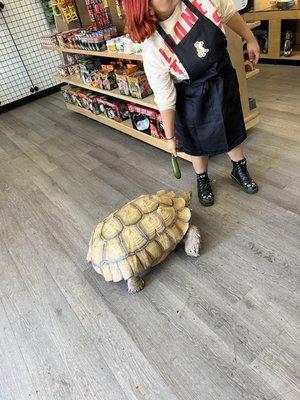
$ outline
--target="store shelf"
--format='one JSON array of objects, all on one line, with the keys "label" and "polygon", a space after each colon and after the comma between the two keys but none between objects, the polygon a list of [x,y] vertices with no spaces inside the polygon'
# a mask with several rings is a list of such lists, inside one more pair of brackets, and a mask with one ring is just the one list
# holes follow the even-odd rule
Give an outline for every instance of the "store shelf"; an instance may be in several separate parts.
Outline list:
[{"label": "store shelf", "polygon": [[262,59],[267,58],[265,59],[270,58],[269,54],[267,53],[260,53],[260,58]]},{"label": "store shelf", "polygon": [[283,60],[290,61],[288,60],[295,61],[300,61],[300,52],[299,50],[295,50],[294,52],[293,50],[293,55],[289,57],[286,57],[281,54],[279,57],[273,56],[271,56],[267,53],[262,53],[260,56],[260,58],[265,59]]},{"label": "store shelf", "polygon": [[142,99],[133,98],[133,97],[120,94],[119,89],[110,90],[105,90],[88,85],[83,83],[81,79],[76,76],[72,76],[62,77],[58,75],[55,75],[54,78],[56,81],[63,82],[73,85],[81,87],[85,89],[89,90],[109,96],[116,98],[121,99],[127,102],[129,102],[154,109],[158,109],[158,108],[154,100],[154,96],[152,95]]},{"label": "store shelf", "polygon": [[[288,57],[283,56],[283,55],[282,53],[280,57],[278,58],[281,60],[293,60],[298,61],[296,60],[300,61],[300,50],[293,50],[293,52],[292,56]],[[299,46],[296,47],[299,48]]]},{"label": "store shelf", "polygon": [[128,60],[142,61],[142,55],[138,54],[113,53],[106,51],[96,51],[79,49],[71,48],[67,48],[56,46],[50,46],[42,45],[42,48],[49,51],[56,51],[66,53],[68,53],[86,55],[101,57],[116,58],[120,58]]},{"label": "store shelf", "polygon": [[283,11],[277,10],[271,10],[269,11],[265,11],[249,12],[244,14],[243,16],[246,21],[251,23],[257,23],[252,21],[254,20],[256,21],[261,20],[265,20],[286,19],[299,19],[300,17],[300,10],[287,10]]},{"label": "store shelf", "polygon": [[257,21],[251,22],[247,22],[247,24],[249,28],[249,29],[253,29],[261,25],[261,21],[259,20]]},{"label": "store shelf", "polygon": [[254,77],[260,73],[260,69],[257,68],[252,71],[246,72],[246,79],[249,79]]},{"label": "store shelf", "polygon": [[[88,110],[68,103],[65,103],[67,109],[85,116],[98,122],[102,123],[130,136],[149,144],[164,151],[168,152],[167,145],[165,141],[153,137],[144,133],[138,131],[133,128],[130,120],[126,120],[122,122],[117,122],[109,118],[94,114]],[[250,114],[245,120],[247,130],[253,127],[258,123],[260,119],[260,112],[256,109],[252,110]],[[179,157],[188,161],[191,161],[190,156],[184,153],[179,152],[178,155]]]},{"label": "store shelf", "polygon": [[[130,120],[126,120],[120,123],[106,117],[100,116],[101,115],[96,115],[89,111],[83,108],[66,103],[66,106],[68,110],[78,113],[94,120],[102,123],[124,133],[153,146],[162,150],[167,151],[167,144],[163,140],[155,138],[150,135],[140,132],[132,128]],[[184,153],[178,153],[178,156],[189,161],[190,161],[190,157]]]},{"label": "store shelf", "polygon": [[245,118],[245,123],[247,131],[259,123],[260,119],[260,113],[257,108],[252,110],[251,110],[249,115]]}]

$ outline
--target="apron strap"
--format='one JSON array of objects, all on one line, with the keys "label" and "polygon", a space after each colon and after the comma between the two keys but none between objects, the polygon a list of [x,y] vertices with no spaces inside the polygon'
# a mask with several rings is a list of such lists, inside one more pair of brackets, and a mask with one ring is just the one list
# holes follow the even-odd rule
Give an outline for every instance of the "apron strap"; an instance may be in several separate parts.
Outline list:
[{"label": "apron strap", "polygon": [[160,24],[159,23],[156,29],[157,31],[163,39],[168,45],[172,50],[176,45],[176,44],[172,37],[166,33],[164,29],[162,28]]},{"label": "apron strap", "polygon": [[192,12],[195,15],[199,18],[202,18],[203,16],[201,12],[192,4],[190,0],[182,0],[185,4]]}]

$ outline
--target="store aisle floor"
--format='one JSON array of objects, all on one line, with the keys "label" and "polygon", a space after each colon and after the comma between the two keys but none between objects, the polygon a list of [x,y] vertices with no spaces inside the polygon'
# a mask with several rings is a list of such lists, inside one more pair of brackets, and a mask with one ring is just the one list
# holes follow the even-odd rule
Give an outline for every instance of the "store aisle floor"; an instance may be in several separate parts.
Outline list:
[{"label": "store aisle floor", "polygon": [[217,204],[210,208],[200,207],[194,197],[193,219],[200,227],[203,237],[203,249],[200,259],[188,258],[180,248],[145,278],[147,287],[138,295],[127,295],[125,283],[108,285],[85,262],[88,240],[97,221],[137,195],[164,189],[180,191],[192,187],[195,195],[195,184],[191,164],[181,160],[183,179],[179,181],[172,178],[169,155],[82,116],[67,111],[59,93],[38,100],[0,115],[0,355],[0,398],[4,400],[83,400],[199,400],[297,400],[296,362],[299,352],[296,342],[297,313],[296,308],[297,268],[299,264],[299,128],[300,80],[299,67],[263,65],[261,74],[250,83],[250,95],[254,96],[262,113],[262,122],[250,132],[246,146],[250,171],[260,185],[260,192],[252,198],[240,191],[230,179],[230,164],[226,156],[213,157],[210,164]]}]

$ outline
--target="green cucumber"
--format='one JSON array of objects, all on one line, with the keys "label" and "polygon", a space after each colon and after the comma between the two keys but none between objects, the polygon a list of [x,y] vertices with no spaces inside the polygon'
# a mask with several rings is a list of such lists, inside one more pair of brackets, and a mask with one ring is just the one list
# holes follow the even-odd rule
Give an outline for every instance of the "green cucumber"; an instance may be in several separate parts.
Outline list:
[{"label": "green cucumber", "polygon": [[179,165],[177,158],[177,156],[173,155],[172,156],[172,167],[175,178],[180,179],[181,177],[181,173]]}]

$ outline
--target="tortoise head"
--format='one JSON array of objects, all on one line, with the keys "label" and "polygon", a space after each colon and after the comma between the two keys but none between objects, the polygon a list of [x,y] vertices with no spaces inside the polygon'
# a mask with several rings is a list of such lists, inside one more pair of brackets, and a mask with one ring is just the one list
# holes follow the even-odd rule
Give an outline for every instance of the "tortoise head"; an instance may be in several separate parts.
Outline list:
[{"label": "tortoise head", "polygon": [[186,203],[186,206],[189,207],[190,207],[192,198],[192,193],[191,191],[187,191],[182,193],[182,197],[183,197]]}]

